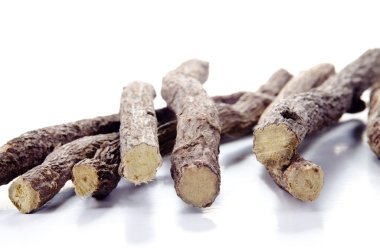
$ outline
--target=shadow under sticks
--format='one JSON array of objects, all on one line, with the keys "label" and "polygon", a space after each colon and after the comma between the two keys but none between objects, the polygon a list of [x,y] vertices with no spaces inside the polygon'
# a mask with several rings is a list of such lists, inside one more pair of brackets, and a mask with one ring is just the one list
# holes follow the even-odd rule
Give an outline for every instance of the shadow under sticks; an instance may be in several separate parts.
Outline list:
[{"label": "shadow under sticks", "polygon": [[253,139],[252,135],[250,135],[243,138],[234,140],[235,141],[229,141],[228,143],[224,144],[221,145],[221,153],[219,156],[219,161],[220,165],[227,168],[232,166],[243,161],[247,158],[252,155]]},{"label": "shadow under sticks", "polygon": [[85,203],[83,212],[78,219],[78,224],[86,224],[91,223],[103,216],[110,211],[109,208],[113,208],[120,207],[124,210],[135,210],[139,212],[144,212],[151,207],[150,192],[152,187],[164,185],[165,186],[170,185],[171,187],[173,183],[170,174],[170,158],[166,155],[163,159],[163,165],[159,169],[157,173],[157,177],[149,183],[136,186],[128,182],[122,178],[119,183],[116,189],[114,189],[105,199],[96,199],[91,197],[83,199]]},{"label": "shadow under sticks", "polygon": [[[363,133],[365,129],[365,125],[361,120],[353,119],[338,124],[323,132],[310,136],[302,145],[300,151],[306,159],[310,160],[321,166],[324,172],[324,185],[319,198],[317,201],[320,204],[324,204],[328,201],[333,201],[328,196],[332,195],[336,196],[340,189],[336,186],[337,182],[347,169],[355,167],[352,163],[352,157],[363,142]],[[323,191],[329,191],[326,193]]]},{"label": "shadow under sticks", "polygon": [[35,212],[35,214],[44,214],[53,212],[60,208],[62,204],[67,203],[67,202],[69,199],[74,198],[75,193],[73,188],[71,187],[67,187],[69,188],[64,188],[48,202],[42,208]]},{"label": "shadow under sticks", "polygon": [[178,213],[177,217],[177,223],[183,230],[191,232],[206,232],[211,230],[215,228],[216,226],[214,222],[211,219],[207,218],[207,213],[212,210],[210,209],[212,208],[196,208],[189,205],[184,205],[182,210]]},{"label": "shadow under sticks", "polygon": [[279,199],[276,214],[278,222],[278,228],[280,232],[289,233],[296,233],[321,228],[323,227],[323,208],[329,208],[331,202],[323,192],[326,188],[329,192],[328,194],[336,194],[334,184],[346,167],[345,163],[350,161],[349,157],[356,148],[361,145],[362,136],[365,126],[361,120],[350,120],[338,124],[322,132],[307,138],[302,144],[300,148],[300,153],[304,155],[306,159],[308,159],[322,166],[325,176],[324,186],[322,190],[320,198],[316,202],[306,203],[298,200],[294,198],[288,193],[277,186],[265,169],[262,170],[261,178],[272,190]]}]

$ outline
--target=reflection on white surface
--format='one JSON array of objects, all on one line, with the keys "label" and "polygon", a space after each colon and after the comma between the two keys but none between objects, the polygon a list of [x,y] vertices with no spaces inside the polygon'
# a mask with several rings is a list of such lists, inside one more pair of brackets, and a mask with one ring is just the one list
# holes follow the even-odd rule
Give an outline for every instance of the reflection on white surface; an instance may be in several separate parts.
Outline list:
[{"label": "reflection on white surface", "polygon": [[[15,241],[19,246],[36,244],[42,236],[50,236],[44,241],[51,244],[61,241],[61,236],[68,236],[76,245],[85,247],[114,248],[130,247],[145,249],[158,247],[163,248],[173,248],[184,245],[183,249],[222,247],[231,248],[251,246],[273,248],[288,247],[294,249],[301,249],[307,246],[308,250],[327,248],[333,243],[339,246],[369,245],[375,241],[380,220],[377,216],[380,209],[380,165],[363,139],[364,125],[360,120],[347,120],[321,133],[310,137],[299,148],[306,158],[315,162],[323,167],[325,174],[325,184],[319,199],[313,203],[304,203],[295,199],[277,186],[251,153],[252,143],[251,137],[224,144],[221,148],[220,162],[222,167],[222,182],[221,193],[212,207],[205,209],[192,208],[183,203],[176,195],[169,172],[169,160],[167,156],[155,182],[137,187],[122,181],[114,192],[104,200],[100,201],[90,198],[82,199],[75,197],[72,188],[68,186],[41,210],[31,215],[20,215],[7,199],[7,186],[0,187],[0,200],[1,204],[0,217],[1,241],[5,247]],[[333,151],[338,147],[343,150],[338,153]],[[23,243],[18,242],[20,235],[24,239]],[[60,243],[68,248],[71,243]]]}]

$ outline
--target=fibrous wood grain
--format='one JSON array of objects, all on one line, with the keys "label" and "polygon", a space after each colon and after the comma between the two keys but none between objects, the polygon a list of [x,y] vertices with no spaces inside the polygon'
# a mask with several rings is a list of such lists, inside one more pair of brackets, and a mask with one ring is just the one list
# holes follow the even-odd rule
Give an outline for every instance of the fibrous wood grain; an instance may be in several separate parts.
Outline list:
[{"label": "fibrous wood grain", "polygon": [[363,110],[365,107],[360,99],[362,92],[380,79],[380,49],[373,49],[366,52],[355,61],[347,66],[337,75],[329,79],[319,87],[310,91],[296,95],[292,95],[284,99],[274,106],[265,118],[262,124],[258,126],[254,133],[255,137],[254,151],[258,160],[266,166],[275,166],[278,168],[289,165],[291,160],[300,142],[309,134],[336,123],[345,112],[351,112]]},{"label": "fibrous wood grain", "polygon": [[9,197],[18,210],[23,213],[30,213],[38,209],[57,194],[59,191],[72,176],[72,167],[80,161],[86,158],[92,158],[101,145],[108,141],[113,141],[118,138],[118,133],[113,133],[111,134],[101,134],[93,136],[89,136],[78,139],[56,148],[53,152],[48,155],[43,163],[30,170],[19,177],[12,183],[9,189]]},{"label": "fibrous wood grain", "polygon": [[277,184],[286,191],[288,192],[294,197],[303,201],[314,201],[319,195],[321,191],[323,184],[324,174],[320,166],[317,165],[310,161],[306,160],[301,156],[299,154],[295,154],[291,161],[291,164],[285,169],[280,172],[276,171],[269,171],[270,175]]},{"label": "fibrous wood grain", "polygon": [[159,150],[159,146],[157,132],[157,119],[155,115],[153,100],[156,94],[152,85],[142,82],[135,81],[123,88],[120,105],[120,140],[121,162],[119,170],[119,174],[136,185],[148,182],[154,179],[158,168],[162,162],[161,156]]},{"label": "fibrous wood grain", "polygon": [[42,163],[48,154],[53,151],[56,146],[67,143],[74,140],[86,136],[114,132],[118,130],[119,126],[119,115],[109,115],[111,116],[106,116],[82,120],[76,122],[53,126],[31,131],[9,141],[3,146],[0,149],[0,185],[6,184],[19,175]]},{"label": "fibrous wood grain", "polygon": [[372,150],[376,155],[379,159],[380,157],[380,82],[375,83],[372,87],[370,98],[370,103],[368,117],[367,127],[367,131],[368,143]]},{"label": "fibrous wood grain", "polygon": [[76,195],[83,197],[91,196],[98,199],[102,199],[109,195],[116,187],[120,179],[118,172],[118,168],[120,163],[120,150],[119,146],[120,144],[119,137],[117,137],[113,140],[107,140],[103,142],[97,150],[93,158],[87,158],[75,164],[72,170],[72,178],[75,189]]}]

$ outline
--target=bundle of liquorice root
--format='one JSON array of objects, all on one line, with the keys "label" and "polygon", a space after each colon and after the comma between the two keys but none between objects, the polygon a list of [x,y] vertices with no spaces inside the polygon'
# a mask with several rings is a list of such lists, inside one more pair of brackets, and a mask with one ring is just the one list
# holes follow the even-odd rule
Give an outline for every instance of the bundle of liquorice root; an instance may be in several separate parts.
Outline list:
[{"label": "bundle of liquorice root", "polygon": [[284,69],[276,71],[257,92],[240,92],[224,96],[208,97],[202,85],[207,80],[209,67],[207,62],[194,59],[184,63],[163,78],[161,94],[167,104],[166,108],[155,110],[153,103],[156,94],[152,85],[142,82],[133,82],[124,87],[121,97],[119,114],[93,118],[31,131],[11,140],[0,148],[0,185],[4,185],[16,178],[9,188],[9,198],[21,213],[30,213],[40,208],[57,194],[67,181],[72,180],[77,196],[91,196],[98,199],[105,198],[115,189],[121,177],[136,185],[153,181],[162,162],[162,155],[171,153],[171,173],[177,195],[185,202],[196,207],[207,207],[211,205],[219,193],[221,180],[218,159],[220,142],[226,139],[235,139],[253,133],[254,137],[253,151],[277,184],[293,196],[303,201],[313,201],[318,197],[323,185],[323,172],[320,166],[304,159],[296,150],[306,136],[338,122],[343,113],[355,113],[363,111],[367,105],[359,98],[366,89],[372,87],[367,130],[369,143],[373,151],[380,157],[380,49],[371,49],[336,74],[332,64],[320,64],[293,77]]}]

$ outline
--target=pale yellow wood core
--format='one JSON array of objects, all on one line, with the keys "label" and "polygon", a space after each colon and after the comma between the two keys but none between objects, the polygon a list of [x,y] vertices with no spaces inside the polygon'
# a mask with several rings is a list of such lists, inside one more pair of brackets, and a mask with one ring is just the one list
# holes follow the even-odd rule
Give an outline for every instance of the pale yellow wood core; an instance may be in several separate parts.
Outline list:
[{"label": "pale yellow wood core", "polygon": [[299,169],[290,169],[286,174],[288,180],[289,192],[294,196],[299,199],[303,201],[313,201],[317,199],[323,186],[324,175],[322,169],[318,168],[314,166],[307,165]]},{"label": "pale yellow wood core", "polygon": [[26,181],[21,178],[18,178],[17,180],[12,183],[9,189],[9,197],[12,202],[17,208],[21,213],[29,213],[38,208],[40,200],[38,192],[35,191],[32,187],[30,183],[31,182]]},{"label": "pale yellow wood core", "polygon": [[219,183],[217,175],[211,171],[208,167],[201,166],[199,167],[193,165],[184,168],[181,177],[179,181],[178,190],[180,196],[185,202],[197,207],[203,207],[212,203],[215,199],[218,193],[219,189]]},{"label": "pale yellow wood core", "polygon": [[122,175],[128,180],[133,183],[137,185],[151,181],[155,178],[158,167],[161,165],[162,161],[160,153],[158,147],[151,146],[146,144],[141,144],[132,148],[125,153],[122,162]]},{"label": "pale yellow wood core", "polygon": [[75,165],[72,172],[73,174],[73,183],[75,188],[75,192],[77,196],[83,197],[87,197],[92,195],[97,189],[99,182],[98,176],[96,171],[95,168],[90,165],[86,164],[78,164],[80,165]]},{"label": "pale yellow wood core", "polygon": [[254,152],[258,161],[262,163],[263,165],[278,168],[280,168],[289,164],[290,160],[293,156],[298,143],[297,136],[293,132],[289,130],[285,124],[273,124],[257,130],[255,132]]}]

